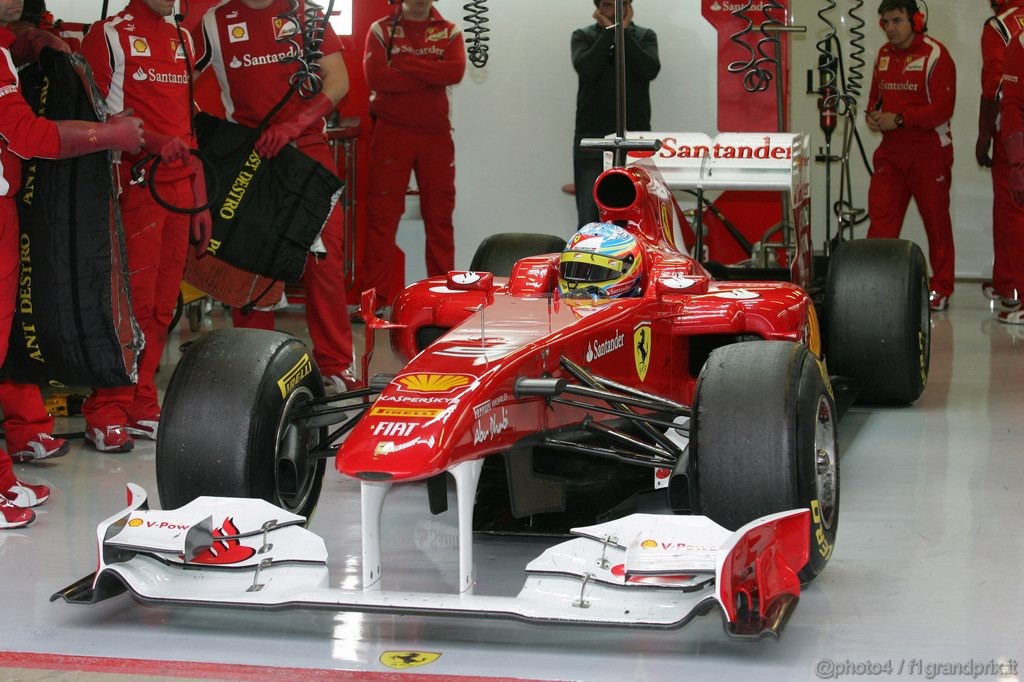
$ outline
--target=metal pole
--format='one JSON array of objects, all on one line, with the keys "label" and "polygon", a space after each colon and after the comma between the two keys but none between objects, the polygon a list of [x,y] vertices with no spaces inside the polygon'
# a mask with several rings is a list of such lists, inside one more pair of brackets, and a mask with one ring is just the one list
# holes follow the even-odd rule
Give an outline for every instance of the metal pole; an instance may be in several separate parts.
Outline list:
[{"label": "metal pole", "polygon": [[[627,120],[627,108],[625,87],[626,71],[624,30],[623,22],[624,16],[623,0],[616,0],[615,7],[615,46],[616,68],[616,137],[625,140]],[[625,167],[627,160],[627,152],[625,148],[619,147],[613,152],[614,158],[614,167]]]}]

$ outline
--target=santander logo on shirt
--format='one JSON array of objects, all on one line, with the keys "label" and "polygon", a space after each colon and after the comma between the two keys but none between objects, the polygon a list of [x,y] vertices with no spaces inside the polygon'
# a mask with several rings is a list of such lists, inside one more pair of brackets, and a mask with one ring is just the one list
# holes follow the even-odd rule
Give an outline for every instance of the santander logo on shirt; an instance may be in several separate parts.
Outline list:
[{"label": "santander logo on shirt", "polygon": [[162,73],[151,67],[145,71],[140,66],[132,75],[133,79],[140,82],[148,81],[157,83],[188,84],[187,74],[183,73]]},{"label": "santander logo on shirt", "polygon": [[233,56],[227,65],[233,69],[244,68],[278,63],[297,56],[297,51],[294,47],[290,47],[286,52],[276,53],[261,55],[254,55],[247,53],[240,56]]}]

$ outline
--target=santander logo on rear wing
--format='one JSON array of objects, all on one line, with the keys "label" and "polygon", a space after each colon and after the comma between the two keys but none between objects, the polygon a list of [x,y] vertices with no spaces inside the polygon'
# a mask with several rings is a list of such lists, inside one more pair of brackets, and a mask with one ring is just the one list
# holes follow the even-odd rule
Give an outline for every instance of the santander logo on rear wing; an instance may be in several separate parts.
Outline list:
[{"label": "santander logo on rear wing", "polygon": [[[745,190],[786,191],[792,194],[794,203],[798,203],[809,194],[810,138],[802,133],[722,133],[714,137],[701,133],[655,132],[626,132],[627,139],[647,140],[659,139],[663,146],[658,152],[629,152],[630,162],[648,158],[657,166],[670,190]],[[605,152],[605,169],[612,166],[612,153]]]}]

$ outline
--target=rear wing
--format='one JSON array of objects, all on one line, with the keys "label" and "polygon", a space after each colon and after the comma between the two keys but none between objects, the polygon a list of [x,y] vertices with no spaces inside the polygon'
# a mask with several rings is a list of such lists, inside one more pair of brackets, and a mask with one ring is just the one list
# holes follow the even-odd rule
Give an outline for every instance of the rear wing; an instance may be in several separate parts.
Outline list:
[{"label": "rear wing", "polygon": [[[627,139],[647,140],[656,139],[663,143],[658,152],[629,152],[630,161],[647,158],[654,162],[669,188],[675,190],[752,190],[789,192],[795,205],[809,194],[810,152],[810,137],[803,133],[722,133],[714,137],[700,133],[645,132],[626,132]],[[605,152],[605,168],[611,167],[612,153]]]}]

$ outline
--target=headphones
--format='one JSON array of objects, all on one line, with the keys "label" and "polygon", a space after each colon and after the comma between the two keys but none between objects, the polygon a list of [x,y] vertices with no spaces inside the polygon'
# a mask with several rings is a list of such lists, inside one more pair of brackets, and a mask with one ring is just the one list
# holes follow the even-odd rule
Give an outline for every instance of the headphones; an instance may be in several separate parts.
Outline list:
[{"label": "headphones", "polygon": [[[926,16],[920,9],[916,0],[905,0],[899,4],[903,7],[893,7],[892,9],[903,8],[910,19],[913,32],[918,33],[923,33],[927,31],[927,20]],[[884,29],[884,22],[880,18],[878,25]],[[994,3],[999,2],[1003,3],[1007,0],[990,0]]]}]

